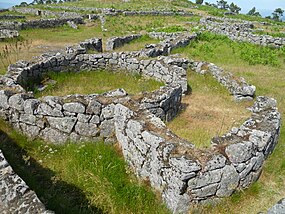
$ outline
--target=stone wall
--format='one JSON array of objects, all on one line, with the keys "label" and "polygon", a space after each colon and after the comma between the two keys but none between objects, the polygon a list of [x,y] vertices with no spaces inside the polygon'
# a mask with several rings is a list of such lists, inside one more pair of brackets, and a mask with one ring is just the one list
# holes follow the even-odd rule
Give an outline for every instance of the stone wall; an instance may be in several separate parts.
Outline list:
[{"label": "stone wall", "polygon": [[96,47],[103,42],[99,39],[92,39],[82,43],[81,49],[83,53],[77,49],[73,51],[68,50],[68,54],[58,54],[51,56],[44,56],[35,62],[30,62],[20,61],[17,63],[9,66],[7,74],[1,78],[0,83],[0,113],[1,117],[8,121],[16,128],[33,139],[38,136],[47,141],[55,143],[63,143],[69,141],[97,141],[102,138],[106,141],[114,141],[113,114],[114,104],[118,103],[120,99],[127,95],[125,91],[121,90],[100,95],[78,95],[62,97],[44,97],[40,99],[35,99],[33,94],[26,93],[25,89],[28,82],[33,82],[40,81],[46,72],[53,70],[58,72],[70,70],[78,71],[87,69],[92,70],[109,68],[114,69],[126,70],[155,78],[166,83],[168,85],[152,93],[146,93],[140,102],[142,107],[146,108],[162,119],[167,121],[172,119],[176,115],[180,108],[182,89],[187,87],[186,70],[175,65],[166,64],[171,59],[167,57],[151,60],[138,60],[132,57],[135,53],[89,54],[85,54],[86,50],[95,43]]},{"label": "stone wall", "polygon": [[33,213],[52,214],[53,212],[46,210],[44,206],[35,193],[35,192],[30,189],[27,185],[13,170],[5,158],[1,150],[0,151],[0,193],[1,197],[0,202],[0,209],[1,213]]},{"label": "stone wall", "polygon": [[0,30],[0,41],[1,39],[14,38],[19,36],[19,32],[15,30],[11,30],[4,29]]},{"label": "stone wall", "polygon": [[251,100],[253,99],[255,95],[256,87],[247,83],[243,78],[238,78],[234,77],[231,73],[225,72],[224,70],[212,63],[192,61],[190,64],[191,69],[197,72],[197,73],[204,74],[209,73],[220,83],[227,88],[236,101],[247,100]]},{"label": "stone wall", "polygon": [[31,20],[23,22],[0,22],[0,29],[19,30],[27,29],[32,28],[52,28],[62,26],[66,24],[67,24],[68,21],[72,21],[77,24],[83,24],[84,22],[82,18],[54,18],[50,19],[32,20]]},{"label": "stone wall", "polygon": [[131,42],[132,41],[141,37],[143,35],[137,34],[133,35],[130,35],[122,37],[113,37],[107,40],[106,45],[106,49],[107,51],[111,51],[124,45]]},{"label": "stone wall", "polygon": [[182,10],[175,10],[177,11],[171,10],[149,10],[145,11],[139,10],[119,10],[111,8],[100,8],[84,7],[86,8],[71,6],[44,6],[47,8],[57,9],[61,9],[73,11],[77,11],[82,12],[82,11],[86,12],[99,13],[103,13],[107,15],[112,15],[112,16],[116,15],[135,16],[149,15],[156,16],[193,16],[193,13],[191,12],[186,11]]},{"label": "stone wall", "polygon": [[164,40],[168,40],[179,37],[181,34],[180,32],[174,33],[158,32],[151,32],[147,34],[149,35],[148,36],[155,39]]},{"label": "stone wall", "polygon": [[14,11],[18,13],[27,14],[36,15],[34,16],[48,17],[53,16],[59,18],[83,18],[81,14],[73,12],[62,11],[58,11],[44,10],[34,8],[26,7],[13,7],[9,9],[11,10],[9,11]]},{"label": "stone wall", "polygon": [[160,192],[164,201],[171,210],[175,213],[187,213],[190,205],[194,203],[210,201],[223,197],[230,196],[235,190],[242,189],[247,187],[258,179],[260,175],[264,161],[273,150],[277,142],[279,136],[281,120],[280,119],[280,114],[277,110],[275,100],[267,97],[259,97],[251,109],[253,115],[238,128],[233,128],[231,132],[221,137],[212,139],[212,148],[200,150],[195,148],[193,144],[179,138],[169,131],[161,120],[148,112],[137,108],[135,103],[130,107],[120,104],[116,104],[114,112],[116,136],[122,149],[124,157],[139,177],[150,182],[151,186]]},{"label": "stone wall", "polygon": [[25,19],[26,17],[25,16],[15,15],[0,15],[0,20],[1,20],[5,19],[3,20],[14,19]]},{"label": "stone wall", "polygon": [[258,35],[253,33],[252,28],[253,27],[251,23],[233,23],[226,21],[226,19],[222,21],[220,19],[217,21],[211,17],[206,17],[208,18],[201,18],[200,23],[203,27],[204,25],[205,30],[209,31],[213,33],[226,36],[232,40],[239,41],[247,42],[259,45],[276,47],[278,48],[284,45],[285,45],[285,38],[281,38],[275,37],[268,35]]}]

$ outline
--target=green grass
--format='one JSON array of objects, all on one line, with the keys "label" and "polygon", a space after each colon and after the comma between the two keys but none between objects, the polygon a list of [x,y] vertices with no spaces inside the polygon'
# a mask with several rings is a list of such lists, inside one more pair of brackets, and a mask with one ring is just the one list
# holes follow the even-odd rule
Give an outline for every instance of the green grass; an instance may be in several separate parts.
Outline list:
[{"label": "green grass", "polygon": [[48,87],[47,89],[42,92],[37,92],[36,95],[39,96],[53,95],[54,96],[63,96],[69,94],[86,94],[101,93],[119,88],[123,88],[130,94],[136,94],[140,92],[147,91],[152,91],[157,89],[164,84],[152,79],[147,79],[139,75],[130,74],[122,72],[95,71],[85,71],[83,72],[72,72],[54,73],[52,72],[47,75],[50,79],[57,81],[56,85]]},{"label": "green grass", "polygon": [[37,194],[49,209],[59,213],[77,214],[84,213],[168,213],[167,209],[160,202],[150,188],[135,179],[132,172],[128,170],[126,165],[121,155],[117,151],[115,146],[99,143],[68,144],[63,146],[50,145],[39,141],[29,141],[24,137],[16,132],[2,121],[0,121],[0,147],[7,159],[14,169]]},{"label": "green grass", "polygon": [[[199,35],[196,41],[191,43],[185,48],[181,48],[175,49],[173,53],[181,53],[185,55],[190,58],[208,61],[211,62],[217,61],[226,64],[237,64],[241,62],[243,63],[245,62],[251,65],[256,65],[260,64],[263,65],[280,66],[284,62],[283,59],[285,56],[285,49],[283,48],[278,49],[269,47],[264,47],[256,45],[250,43],[240,42],[240,43],[232,41],[225,36],[216,35],[208,32],[204,32]],[[230,55],[232,57],[223,57],[226,55]]]},{"label": "green grass", "polygon": [[177,1],[159,0],[152,1],[144,0],[134,0],[127,2],[123,2],[120,0],[107,0],[109,1],[103,0],[80,0],[82,1],[65,3],[63,5],[75,6],[82,7],[84,4],[84,7],[88,7],[107,8],[126,9],[139,10],[151,10],[155,9],[162,10],[169,10],[176,9],[182,7],[186,8],[194,4],[186,0],[175,0]]}]

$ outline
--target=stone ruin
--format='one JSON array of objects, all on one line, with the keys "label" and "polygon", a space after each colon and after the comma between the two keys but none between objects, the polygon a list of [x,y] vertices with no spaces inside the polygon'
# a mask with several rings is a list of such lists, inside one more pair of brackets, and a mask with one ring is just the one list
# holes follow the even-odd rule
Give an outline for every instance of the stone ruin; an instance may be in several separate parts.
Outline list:
[{"label": "stone ruin", "polygon": [[[164,122],[172,120],[180,110],[182,96],[188,92],[186,73],[189,68],[201,74],[209,73],[219,82],[228,89],[229,93],[238,101],[253,99],[255,95],[255,86],[248,84],[244,79],[235,77],[212,63],[195,61],[177,56],[169,56],[172,49],[188,45],[197,35],[178,33],[169,34],[151,32],[149,36],[163,40],[158,44],[147,45],[144,50],[128,52],[113,52],[115,48],[122,45],[140,36],[134,35],[109,39],[110,46],[109,53],[104,53],[101,39],[94,38],[83,42],[76,46],[67,48],[65,53],[51,54],[45,54],[36,60],[31,62],[21,61],[9,66],[7,73],[0,77],[0,117],[8,122],[16,129],[32,139],[39,138],[51,143],[62,144],[68,142],[82,142],[103,140],[108,143],[118,142],[126,160],[137,176],[141,179],[149,181],[150,185],[160,193],[164,202],[173,213],[186,213],[190,206],[196,203],[216,201],[220,198],[230,196],[234,191],[246,188],[258,179],[261,173],[263,164],[266,159],[272,152],[277,143],[280,131],[281,119],[274,99],[262,96],[258,97],[250,110],[253,114],[239,127],[235,127],[228,133],[220,137],[213,138],[211,142],[212,147],[205,149],[197,149],[192,143],[178,137],[167,128]],[[40,81],[46,72],[52,70],[57,72],[89,70],[106,69],[114,70],[124,70],[131,73],[137,73],[164,82],[165,86],[155,91],[141,94],[139,98],[131,97],[122,89],[115,90],[101,94],[56,96],[49,96],[38,98],[26,90],[28,82],[32,81],[36,83]],[[0,160],[1,182],[2,198],[1,202],[8,212],[13,211],[26,212],[36,210],[44,213],[48,213],[33,191],[14,173],[1,152]],[[107,15],[119,14],[133,15],[133,12],[110,10],[102,10]],[[237,28],[247,30],[252,26],[243,23]],[[282,201],[272,208],[272,210],[284,205]],[[22,29],[21,25],[14,24],[12,29]],[[97,50],[97,54],[87,54],[88,50]],[[39,20],[40,26],[47,26]],[[237,25],[229,27],[236,30]],[[60,19],[54,19],[56,23]]]},{"label": "stone ruin", "polygon": [[[195,36],[179,34],[156,45],[152,45],[140,51],[86,54],[87,50],[102,45],[102,40],[98,39],[87,40],[66,53],[49,56],[43,56],[35,62],[27,62],[21,61],[9,67],[7,74],[0,78],[0,115],[18,130],[33,139],[39,137],[49,142],[58,143],[64,143],[68,141],[97,141],[102,138],[107,142],[118,142],[123,152],[124,157],[139,178],[149,181],[152,187],[161,193],[163,199],[169,208],[175,213],[185,213],[193,203],[210,201],[229,196],[236,190],[246,188],[259,178],[264,161],[273,150],[278,140],[280,129],[280,114],[277,109],[275,100],[267,97],[257,97],[256,101],[251,110],[252,116],[239,127],[220,137],[212,139],[212,147],[208,149],[198,149],[191,143],[178,137],[167,128],[163,121],[169,121],[176,116],[180,108],[182,95],[187,93],[186,69],[191,68],[200,73],[210,72],[220,83],[227,87],[230,93],[239,100],[254,98],[255,87],[248,84],[243,80],[239,81],[215,65],[172,56],[159,56],[169,54],[171,49],[188,44]],[[59,72],[70,71],[105,69],[106,68],[138,73],[163,81],[166,85],[153,92],[143,94],[142,98],[136,99],[130,96],[122,89],[104,93],[100,95],[69,95],[62,97],[49,96],[36,99],[33,94],[25,90],[27,82],[31,80],[36,81],[40,80],[44,73],[51,70]],[[141,59],[141,56],[153,57],[152,59]],[[5,203],[9,204],[10,199],[6,198]]]}]

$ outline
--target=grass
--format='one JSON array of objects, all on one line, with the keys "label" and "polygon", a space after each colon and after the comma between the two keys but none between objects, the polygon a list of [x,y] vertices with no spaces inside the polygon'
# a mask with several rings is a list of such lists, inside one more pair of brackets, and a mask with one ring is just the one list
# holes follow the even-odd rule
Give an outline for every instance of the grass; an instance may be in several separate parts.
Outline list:
[{"label": "grass", "polygon": [[121,0],[82,0],[77,2],[64,3],[63,5],[75,6],[82,7],[83,4],[85,6],[83,7],[87,7],[108,8],[125,9],[140,10],[151,10],[155,9],[160,10],[170,10],[177,9],[182,8],[180,7],[186,8],[194,4],[186,0],[173,1],[165,0],[157,0],[153,1],[143,0],[134,0],[126,2],[122,2]]},{"label": "grass", "polygon": [[192,94],[183,97],[182,102],[186,108],[172,121],[167,125],[171,130],[179,136],[186,139],[195,144],[199,148],[209,147],[211,139],[216,136],[220,136],[228,132],[233,126],[238,127],[250,116],[250,112],[245,108],[250,106],[253,102],[236,103],[230,95],[228,91],[209,75],[204,76],[190,71],[188,73],[188,82],[192,90]]},{"label": "grass", "polygon": [[79,213],[137,213],[168,213],[167,209],[160,202],[152,191],[144,184],[137,181],[127,167],[121,155],[117,151],[116,146],[106,145],[100,142],[96,143],[70,144],[63,146],[56,146],[47,144],[40,141],[29,141],[23,136],[18,134],[1,120],[0,125],[0,147],[6,157],[13,168],[37,194],[45,204],[47,208],[58,213],[78,214]]},{"label": "grass", "polygon": [[[283,58],[285,57],[285,49],[283,48],[278,49],[269,47],[264,47],[248,43],[241,43],[235,42],[229,39],[225,36],[216,35],[214,34],[205,32],[199,35],[197,40],[189,45],[185,48],[181,48],[175,49],[173,53],[180,53],[187,57],[194,59],[207,61],[212,62],[219,62],[224,65],[246,63],[250,65],[261,65],[280,66],[284,62]],[[229,55],[232,57],[225,57],[225,55]]]},{"label": "grass", "polygon": [[[37,92],[37,96],[45,96],[49,95],[58,96],[63,96],[69,94],[88,94],[101,93],[119,88],[123,88],[130,94],[136,94],[143,91],[152,91],[159,88],[163,83],[156,81],[152,79],[147,79],[139,75],[129,74],[123,72],[119,72],[97,71],[88,71],[75,73],[73,72],[55,73],[49,73],[48,77],[58,82],[56,85],[48,87],[47,89],[42,92]],[[82,82],[84,84],[78,84]]]}]

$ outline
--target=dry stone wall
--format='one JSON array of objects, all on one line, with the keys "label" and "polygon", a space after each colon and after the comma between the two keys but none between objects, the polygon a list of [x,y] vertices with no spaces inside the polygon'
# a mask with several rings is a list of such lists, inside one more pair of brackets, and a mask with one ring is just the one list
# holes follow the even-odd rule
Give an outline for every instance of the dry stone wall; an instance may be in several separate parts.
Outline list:
[{"label": "dry stone wall", "polygon": [[34,191],[31,190],[27,185],[13,170],[5,158],[1,150],[0,151],[0,193],[1,197],[0,202],[0,213],[36,213],[49,214],[53,214],[53,212],[46,210],[45,207],[39,199]]},{"label": "dry stone wall", "polygon": [[15,30],[11,30],[4,29],[0,30],[0,41],[1,39],[14,38],[19,36],[19,32]]},{"label": "dry stone wall", "polygon": [[25,16],[15,15],[0,15],[0,20],[1,20],[5,19],[3,20],[14,19],[25,19],[26,17]]},{"label": "dry stone wall", "polygon": [[253,24],[249,22],[250,23],[232,23],[227,21],[227,19],[217,19],[212,17],[208,17],[206,18],[201,18],[200,23],[203,27],[204,25],[205,30],[209,31],[213,33],[226,36],[232,40],[239,41],[247,42],[259,45],[276,47],[278,48],[284,45],[285,45],[285,38],[281,38],[275,37],[268,35],[260,35],[254,34],[252,28],[253,28]]},{"label": "dry stone wall", "polygon": [[81,14],[73,12],[61,11],[60,11],[42,10],[34,8],[22,7],[14,7],[10,8],[10,11],[13,11],[19,13],[25,14],[29,14],[37,16],[46,17],[53,16],[59,18],[83,18]]},{"label": "dry stone wall", "polygon": [[54,18],[50,19],[32,20],[29,21],[21,22],[0,22],[0,30],[6,29],[13,30],[20,30],[32,28],[52,28],[62,26],[66,24],[67,24],[68,21],[72,21],[77,24],[82,24],[84,23],[83,18]]},{"label": "dry stone wall", "polygon": [[133,35],[132,35],[121,37],[113,37],[107,40],[106,45],[106,49],[107,51],[111,51],[124,45],[131,42],[132,41],[141,37],[143,35],[137,34]]},{"label": "dry stone wall", "polygon": [[203,150],[195,149],[194,145],[179,138],[169,131],[161,120],[146,111],[136,108],[139,104],[133,104],[131,108],[121,104],[116,104],[114,112],[116,136],[118,141],[121,146],[125,158],[129,164],[136,172],[137,176],[150,182],[151,186],[160,192],[168,207],[175,213],[187,213],[191,204],[206,201],[210,201],[219,198],[229,196],[236,190],[245,188],[254,182],[259,178],[264,161],[273,150],[278,140],[280,129],[280,114],[277,110],[275,100],[267,97],[259,97],[251,109],[252,113],[252,117],[245,121],[241,127],[237,128],[233,128],[231,132],[223,136],[212,140],[212,148]]},{"label": "dry stone wall", "polygon": [[94,8],[90,7],[84,8],[72,6],[44,6],[47,8],[58,9],[62,9],[72,11],[76,11],[83,12],[81,11],[96,13],[104,13],[104,14],[113,16],[116,15],[135,16],[143,15],[162,16],[193,16],[193,13],[182,10],[170,11],[169,9],[168,11],[164,10],[150,10],[146,11],[136,10],[119,10],[111,8]]}]

